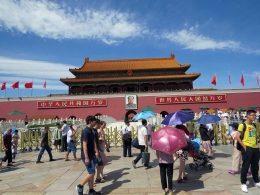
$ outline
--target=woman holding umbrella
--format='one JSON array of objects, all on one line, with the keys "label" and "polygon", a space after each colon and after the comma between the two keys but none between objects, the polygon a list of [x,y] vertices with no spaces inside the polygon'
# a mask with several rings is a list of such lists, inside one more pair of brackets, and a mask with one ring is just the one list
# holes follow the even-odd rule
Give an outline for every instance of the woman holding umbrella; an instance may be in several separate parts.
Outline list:
[{"label": "woman holding umbrella", "polygon": [[[172,187],[173,171],[173,163],[174,165],[173,155],[170,155],[160,151],[156,150],[156,154],[158,161],[160,169],[160,172],[161,184],[163,192],[163,193],[161,194],[166,195],[167,191],[166,193],[167,184],[167,180],[168,178],[168,185],[169,195],[174,195]],[[166,176],[167,174],[167,179],[166,180]]]}]

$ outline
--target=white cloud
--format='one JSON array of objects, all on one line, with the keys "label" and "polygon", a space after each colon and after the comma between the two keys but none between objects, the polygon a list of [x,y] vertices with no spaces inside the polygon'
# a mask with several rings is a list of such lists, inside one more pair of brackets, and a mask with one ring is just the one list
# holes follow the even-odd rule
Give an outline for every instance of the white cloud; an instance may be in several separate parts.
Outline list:
[{"label": "white cloud", "polygon": [[219,41],[212,39],[212,38],[201,35],[198,31],[199,26],[197,23],[196,25],[189,28],[187,27],[189,26],[184,26],[189,29],[183,29],[178,31],[168,32],[164,32],[162,36],[162,37],[167,39],[182,46],[184,46],[184,49],[197,50],[209,50],[207,49],[214,50],[229,50],[239,52],[243,52],[243,53],[260,55],[260,50],[255,50],[247,48],[242,47],[240,42],[231,40]]},{"label": "white cloud", "polygon": [[20,59],[13,59],[0,56],[0,82],[7,82],[7,87],[10,87],[11,84],[19,80],[20,86],[24,87],[24,83],[29,82],[33,80],[35,89],[43,89],[43,84],[46,78],[47,87],[48,89],[63,90],[69,88],[58,80],[61,78],[67,78],[65,77],[73,78],[74,76],[69,72],[69,68],[74,68],[75,66],[57,63],[53,63],[41,61],[26,60]]},{"label": "white cloud", "polygon": [[130,15],[126,13],[122,13],[112,10],[103,10],[101,11],[90,9],[83,11],[78,10],[45,0],[33,1],[35,0],[2,0],[0,6],[0,26],[2,29],[15,30],[25,34],[26,33],[33,33],[43,38],[60,39],[99,39],[108,44],[116,43],[119,40],[139,36],[148,31],[142,25],[132,21],[132,19]]},{"label": "white cloud", "polygon": [[241,48],[239,42],[231,41],[232,40],[222,41],[216,41],[208,37],[201,35],[200,35],[195,31],[198,27],[198,25],[194,26],[196,27],[190,27],[187,31],[186,29],[178,31],[172,32],[167,32],[163,34],[163,37],[171,41],[179,44],[185,47],[185,49],[197,50],[216,49],[223,49],[238,50]]}]

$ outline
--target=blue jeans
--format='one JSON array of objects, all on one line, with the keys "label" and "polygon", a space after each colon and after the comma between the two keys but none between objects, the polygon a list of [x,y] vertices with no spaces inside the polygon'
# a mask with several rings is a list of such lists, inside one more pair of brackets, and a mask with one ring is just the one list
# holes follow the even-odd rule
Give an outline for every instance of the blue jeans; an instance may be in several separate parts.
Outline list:
[{"label": "blue jeans", "polygon": [[45,150],[47,150],[48,154],[49,154],[50,160],[53,159],[50,146],[48,145],[43,145],[40,150],[37,161],[40,161]]},{"label": "blue jeans", "polygon": [[88,171],[89,174],[94,174],[95,176],[95,170],[96,158],[94,157],[90,157],[89,160],[90,160],[90,164],[86,164],[85,162],[85,158],[80,159],[83,161],[83,162],[85,166],[87,171]]}]

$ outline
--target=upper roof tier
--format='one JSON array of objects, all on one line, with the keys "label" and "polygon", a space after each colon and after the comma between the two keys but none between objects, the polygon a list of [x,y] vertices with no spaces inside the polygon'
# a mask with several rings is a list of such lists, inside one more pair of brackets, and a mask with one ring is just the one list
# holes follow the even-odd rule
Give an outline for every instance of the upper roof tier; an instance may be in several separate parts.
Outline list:
[{"label": "upper roof tier", "polygon": [[180,64],[176,61],[175,57],[172,53],[170,57],[171,58],[154,58],[134,59],[112,60],[100,60],[90,61],[89,58],[85,58],[85,62],[81,68],[69,69],[69,71],[73,73],[84,72],[93,72],[110,71],[131,70],[137,70],[158,69],[170,69],[174,68],[179,69],[186,69],[186,70],[192,65],[188,64]]}]

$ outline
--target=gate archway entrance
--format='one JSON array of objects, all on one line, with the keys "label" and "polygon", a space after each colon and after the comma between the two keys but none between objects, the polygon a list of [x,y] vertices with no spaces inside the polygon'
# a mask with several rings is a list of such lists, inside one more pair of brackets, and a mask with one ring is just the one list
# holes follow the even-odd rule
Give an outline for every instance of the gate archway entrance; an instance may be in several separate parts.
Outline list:
[{"label": "gate archway entrance", "polygon": [[125,119],[131,120],[137,113],[133,110],[128,110],[130,111],[127,111],[125,115]]}]

